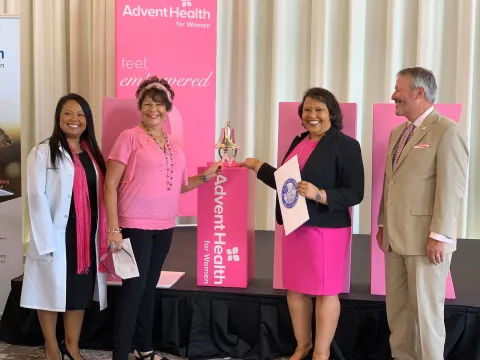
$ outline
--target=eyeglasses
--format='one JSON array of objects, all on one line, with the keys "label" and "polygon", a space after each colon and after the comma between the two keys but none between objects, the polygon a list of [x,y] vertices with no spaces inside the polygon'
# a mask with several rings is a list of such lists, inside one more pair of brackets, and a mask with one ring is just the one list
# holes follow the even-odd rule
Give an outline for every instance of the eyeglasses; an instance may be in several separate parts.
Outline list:
[{"label": "eyeglasses", "polygon": [[[108,259],[108,257],[111,253],[112,252],[108,251],[99,259],[99,262],[103,269],[109,273],[110,275],[116,279],[120,279],[119,278],[115,273],[115,271],[110,271],[108,268],[108,267],[104,261]],[[134,257],[126,250],[122,247],[119,251],[124,251],[133,261],[134,259]]]}]

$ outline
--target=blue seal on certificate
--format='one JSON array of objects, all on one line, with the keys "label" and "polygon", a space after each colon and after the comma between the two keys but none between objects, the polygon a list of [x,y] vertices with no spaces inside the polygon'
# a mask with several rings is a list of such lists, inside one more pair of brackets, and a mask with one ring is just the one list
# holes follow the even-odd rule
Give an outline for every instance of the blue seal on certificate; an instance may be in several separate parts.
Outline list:
[{"label": "blue seal on certificate", "polygon": [[291,208],[295,206],[298,200],[298,196],[297,188],[296,190],[297,185],[296,181],[292,178],[288,178],[284,183],[282,187],[282,191],[281,195],[283,205],[287,208]]}]

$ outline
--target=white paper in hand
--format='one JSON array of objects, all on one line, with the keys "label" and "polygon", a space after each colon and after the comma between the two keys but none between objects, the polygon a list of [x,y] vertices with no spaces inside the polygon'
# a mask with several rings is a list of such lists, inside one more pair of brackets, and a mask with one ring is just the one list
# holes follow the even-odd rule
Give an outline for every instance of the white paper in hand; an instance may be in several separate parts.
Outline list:
[{"label": "white paper in hand", "polygon": [[122,239],[122,244],[123,250],[117,251],[112,254],[115,272],[120,278],[125,279],[133,278],[139,276],[138,268],[131,245],[130,238]]},{"label": "white paper in hand", "polygon": [[277,190],[277,195],[279,200],[285,234],[288,235],[308,220],[309,220],[309,216],[305,198],[297,193],[297,184],[301,179],[299,164],[297,154],[274,172]]}]

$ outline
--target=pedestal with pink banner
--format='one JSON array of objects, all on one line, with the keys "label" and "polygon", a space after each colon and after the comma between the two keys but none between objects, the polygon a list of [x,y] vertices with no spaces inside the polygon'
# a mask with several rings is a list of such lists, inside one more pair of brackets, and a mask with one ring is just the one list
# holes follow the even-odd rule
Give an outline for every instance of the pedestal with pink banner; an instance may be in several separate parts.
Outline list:
[{"label": "pedestal with pink banner", "polygon": [[[234,163],[231,167],[225,164],[222,173],[202,186],[198,188],[198,219],[197,242],[197,286],[247,288],[254,275],[255,245],[255,173],[245,168],[239,167]],[[201,167],[197,170],[201,174],[207,167]]]},{"label": "pedestal with pink banner", "polygon": [[[371,218],[371,294],[376,295],[385,295],[385,269],[384,254],[377,244],[376,235],[378,228],[378,212],[382,194],[386,155],[391,130],[402,123],[407,121],[405,117],[400,117],[395,114],[395,104],[373,104],[373,134],[372,157],[372,195]],[[462,104],[436,104],[435,107],[439,113],[452,119],[458,122],[460,118]],[[455,292],[450,272],[447,278],[446,299],[455,299]]]},{"label": "pedestal with pink banner", "polygon": [[[302,103],[298,102],[281,102],[279,105],[279,123],[278,138],[277,167],[281,166],[282,161],[295,136],[296,136],[306,131],[302,124],[301,120],[298,115],[298,106]],[[283,226],[275,224],[274,262],[273,289],[283,289],[282,268],[282,246]],[[356,138],[357,104],[353,103],[340,103],[343,116],[343,132],[351,137]],[[348,252],[348,258],[347,262],[348,266],[344,282],[344,292],[348,293],[350,289],[351,246]]]}]

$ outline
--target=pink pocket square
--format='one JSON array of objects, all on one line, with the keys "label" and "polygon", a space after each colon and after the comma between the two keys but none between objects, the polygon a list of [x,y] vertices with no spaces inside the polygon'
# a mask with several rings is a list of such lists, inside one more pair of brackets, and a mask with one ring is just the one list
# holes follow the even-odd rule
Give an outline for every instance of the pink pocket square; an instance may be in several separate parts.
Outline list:
[{"label": "pink pocket square", "polygon": [[415,144],[414,148],[429,148],[429,144],[421,143],[420,143],[416,145]]}]

